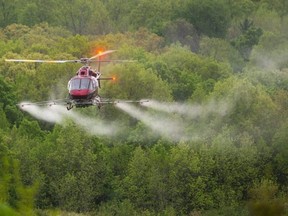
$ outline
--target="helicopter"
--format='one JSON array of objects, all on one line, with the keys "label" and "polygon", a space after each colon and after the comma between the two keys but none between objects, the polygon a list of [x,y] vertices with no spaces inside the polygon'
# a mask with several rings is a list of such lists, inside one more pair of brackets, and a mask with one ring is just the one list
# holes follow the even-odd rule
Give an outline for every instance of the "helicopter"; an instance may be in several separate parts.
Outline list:
[{"label": "helicopter", "polygon": [[[145,100],[115,100],[105,99],[101,98],[98,92],[101,87],[101,80],[115,80],[115,77],[102,78],[101,75],[100,68],[101,62],[131,62],[131,60],[104,60],[100,58],[106,55],[114,52],[117,50],[109,50],[101,52],[89,58],[82,58],[74,60],[42,60],[20,59],[5,59],[6,62],[15,62],[38,63],[81,63],[85,66],[80,67],[75,76],[70,79],[67,86],[68,90],[68,97],[65,99],[61,99],[31,103],[24,103],[18,104],[22,107],[30,105],[40,105],[38,106],[46,105],[50,106],[55,105],[66,105],[67,110],[70,110],[74,107],[78,108],[79,107],[97,106],[99,109],[105,104],[128,103],[138,103],[149,102]],[[98,63],[98,69],[93,69],[91,65],[92,61]]]}]

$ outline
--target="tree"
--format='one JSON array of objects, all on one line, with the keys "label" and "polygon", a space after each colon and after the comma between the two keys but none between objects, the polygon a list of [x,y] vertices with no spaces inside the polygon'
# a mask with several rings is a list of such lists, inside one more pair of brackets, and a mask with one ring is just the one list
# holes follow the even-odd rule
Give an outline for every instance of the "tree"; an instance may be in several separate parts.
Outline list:
[{"label": "tree", "polygon": [[173,45],[167,49],[164,53],[158,56],[152,63],[152,67],[162,79],[167,82],[172,90],[174,100],[183,101],[191,97],[191,96],[196,89],[198,84],[206,80],[210,79],[216,81],[225,77],[229,76],[231,72],[229,67],[225,64],[219,63],[211,59],[201,57],[190,51],[189,50],[178,45]]},{"label": "tree", "polygon": [[138,5],[139,1],[137,0],[128,0],[124,2],[121,0],[110,0],[108,1],[102,1],[106,8],[112,21],[112,26],[113,24],[112,31],[115,32],[124,32],[129,31],[131,27],[130,20],[130,12]]},{"label": "tree", "polygon": [[149,161],[147,157],[147,153],[140,147],[137,147],[134,151],[131,159],[129,162],[128,167],[128,171],[127,175],[124,180],[124,192],[123,196],[130,199],[138,208],[143,208],[141,209],[149,208],[153,201],[151,199],[151,193],[147,192],[149,191],[148,186],[148,177],[149,173],[150,165]]},{"label": "tree", "polygon": [[267,143],[271,143],[271,139],[278,125],[276,115],[277,117],[277,111],[275,104],[269,95],[262,86],[258,85],[254,86],[249,80],[236,78],[237,77],[232,77],[221,81],[216,84],[213,92],[210,96],[218,101],[222,97],[228,104],[230,108],[228,113],[223,120],[229,125],[233,125],[239,129],[239,131],[245,131],[252,136],[255,141],[258,140],[264,139]]},{"label": "tree", "polygon": [[288,151],[287,144],[288,140],[286,132],[288,128],[287,117],[286,120],[283,124],[275,134],[273,138],[273,143],[275,158],[275,174],[280,185],[286,185],[287,183],[287,176],[288,172],[287,165],[288,164],[287,157],[285,156]]},{"label": "tree", "polygon": [[[214,136],[211,145],[208,151],[214,160],[214,165],[212,168],[211,176],[209,177],[212,181],[212,185],[216,185],[210,189],[214,205],[219,206],[233,206],[240,202],[240,200],[247,199],[248,189],[251,187],[252,181],[262,174],[259,169],[254,169],[258,164],[259,157],[258,155],[257,148],[253,145],[253,141],[252,137],[244,133],[238,136],[234,132],[232,127],[223,127],[221,132]],[[202,168],[205,169],[205,163]],[[210,184],[208,179],[207,185]]]},{"label": "tree", "polygon": [[183,13],[185,19],[192,23],[199,33],[206,35],[210,37],[217,37],[224,38],[230,23],[230,12],[225,2],[226,1],[202,0],[194,0],[196,1],[191,1],[187,3],[186,9]]},{"label": "tree", "polygon": [[58,10],[57,10],[59,22],[60,24],[68,29],[75,34],[102,34],[110,32],[110,19],[107,11],[102,2],[98,0],[89,1],[81,0],[65,0],[57,4]]},{"label": "tree", "polygon": [[[248,66],[256,67],[267,72],[263,73],[263,75],[269,75],[268,71],[270,74],[277,72],[277,75],[275,74],[277,76],[281,75],[281,70],[287,68],[287,53],[288,47],[287,38],[286,34],[281,33],[277,33],[265,32],[261,37],[258,44],[254,47],[250,57],[251,64]],[[280,83],[282,78],[285,82],[285,76],[281,76],[279,81]],[[268,82],[273,77],[266,79]]]},{"label": "tree", "polygon": [[140,0],[135,8],[132,9],[130,13],[130,21],[135,29],[137,29],[140,27],[145,27],[149,29],[151,31],[155,33],[161,33],[163,28],[166,23],[166,22],[170,21],[172,13],[172,8],[171,1],[166,1],[156,0],[152,1],[146,0]]},{"label": "tree", "polygon": [[146,59],[147,56],[151,54],[147,52],[151,52],[153,53],[157,52],[163,48],[164,42],[163,38],[154,33],[150,32],[147,28],[139,28],[137,31],[121,33],[114,34],[110,34],[99,36],[91,43],[92,51],[94,51],[100,48],[105,49],[116,49],[120,51],[112,55],[118,55],[122,58],[126,57],[127,58],[137,58],[138,61],[140,57]]},{"label": "tree", "polygon": [[183,46],[187,46],[190,47],[190,50],[196,53],[198,52],[199,48],[200,37],[199,37],[198,33],[192,24],[183,19],[177,19],[177,20],[167,23],[162,33],[166,40],[166,44],[175,43],[180,42]]},{"label": "tree", "polygon": [[229,63],[233,69],[234,72],[238,72],[241,71],[244,66],[244,62],[242,57],[236,49],[231,46],[232,45],[228,42],[222,39],[216,38],[203,37],[201,40],[199,54],[209,57],[217,61],[225,62],[229,62]]},{"label": "tree", "polygon": [[17,11],[16,9],[18,5],[18,0],[13,0],[9,1],[1,0],[0,3],[1,7],[0,14],[0,25],[2,28],[8,26],[8,25],[13,23],[17,21]]},{"label": "tree", "polygon": [[[171,189],[169,183],[169,175],[171,171],[169,161],[170,163],[170,146],[169,146],[160,142],[155,145],[149,149],[149,158],[151,165],[151,167],[147,174],[148,186],[148,191],[151,195],[151,209],[157,212],[161,212],[171,206],[171,202],[172,194],[169,193]],[[174,185],[173,187],[178,187]]]},{"label": "tree", "polygon": [[98,139],[92,139],[72,123],[67,123],[66,127],[56,126],[51,134],[49,134],[43,142],[33,148],[34,156],[38,162],[40,179],[39,192],[37,203],[41,208],[46,208],[50,206],[57,207],[69,211],[74,211],[78,212],[91,211],[95,208],[95,204],[97,205],[107,200],[110,193],[111,172],[106,160],[107,156],[105,148]]},{"label": "tree", "polygon": [[18,15],[17,13],[18,23],[20,23],[29,26],[33,26],[40,23],[44,23],[45,22],[50,24],[53,25],[57,24],[57,18],[60,18],[56,16],[57,6],[56,1],[52,0],[48,1],[38,0],[25,0],[21,2],[21,7],[18,8]]},{"label": "tree", "polygon": [[282,22],[283,22],[284,18],[284,17],[288,15],[288,6],[287,1],[283,0],[279,0],[271,1],[264,0],[262,1],[269,5],[269,7],[273,9],[278,13],[280,17]]},{"label": "tree", "polygon": [[[0,132],[1,136],[0,141],[0,186],[0,215],[19,215],[17,214],[24,215],[34,215],[34,209],[33,211],[35,198],[37,191],[37,184],[27,186],[27,185],[23,184],[19,169],[19,164],[17,160],[12,158],[8,148],[7,147],[7,141],[3,138],[1,129]],[[11,210],[14,209],[15,211]]]},{"label": "tree", "polygon": [[244,18],[244,17],[248,17],[256,11],[258,4],[258,3],[252,0],[227,0],[225,1],[229,8],[232,20],[240,20]]},{"label": "tree", "polygon": [[2,95],[0,101],[4,106],[4,109],[7,105],[11,105],[15,103],[15,96],[14,94],[12,85],[11,85],[3,79],[5,78],[1,76],[0,77],[0,94]]},{"label": "tree", "polygon": [[250,54],[254,45],[257,45],[261,36],[263,33],[262,29],[260,28],[256,28],[253,24],[253,22],[251,22],[247,19],[246,18],[240,26],[242,33],[237,39],[231,42],[232,46],[233,46],[238,50],[242,57],[245,61],[249,61],[250,57]]},{"label": "tree", "polygon": [[167,188],[169,188],[169,197],[171,200],[171,204],[176,210],[182,214],[188,214],[195,209],[200,209],[204,207],[203,201],[206,200],[206,205],[209,202],[203,192],[204,187],[203,180],[200,173],[200,162],[198,154],[186,143],[183,143],[171,149],[169,165],[171,167],[169,173],[168,184]]},{"label": "tree", "polygon": [[[0,106],[2,106],[1,109],[6,113],[4,114],[6,117],[2,119],[7,119],[11,125],[18,123],[21,121],[22,115],[18,109],[17,110],[16,103],[17,105],[16,98],[14,89],[14,86],[4,80],[4,79],[0,74],[0,94],[2,95],[0,99]],[[5,120],[2,121],[5,122]]]},{"label": "tree", "polygon": [[249,204],[249,211],[251,215],[259,216],[263,215],[272,216],[279,216],[284,215],[285,210],[284,203],[281,199],[277,198],[278,189],[278,185],[271,181],[264,179],[253,187],[251,188],[250,192],[251,200]]},{"label": "tree", "polygon": [[112,98],[117,98],[126,99],[137,100],[145,98],[164,99],[166,100],[171,98],[169,89],[167,84],[160,79],[152,70],[146,70],[141,64],[137,63],[132,63],[130,64],[122,65],[118,65],[113,68],[113,71],[117,71],[116,77],[116,83],[107,83],[108,87],[106,86],[104,91],[105,93],[105,97]]},{"label": "tree", "polygon": [[3,106],[0,102],[0,117],[1,121],[0,124],[0,129],[2,130],[6,130],[4,131],[8,130],[8,129],[10,125],[7,119],[4,111],[3,110]]}]

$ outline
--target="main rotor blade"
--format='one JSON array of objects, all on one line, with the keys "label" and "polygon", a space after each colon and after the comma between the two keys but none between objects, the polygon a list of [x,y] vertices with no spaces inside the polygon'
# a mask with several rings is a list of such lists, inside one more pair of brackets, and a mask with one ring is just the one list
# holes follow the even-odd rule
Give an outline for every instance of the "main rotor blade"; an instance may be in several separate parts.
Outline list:
[{"label": "main rotor blade", "polygon": [[81,61],[77,60],[37,60],[21,59],[5,59],[6,62],[21,62],[36,63],[61,63],[74,62],[76,63]]},{"label": "main rotor blade", "polygon": [[115,63],[120,62],[124,62],[122,63],[129,62],[138,62],[135,60],[92,60],[89,62],[97,62],[95,63],[100,62],[105,62],[103,63],[112,62],[117,62]]},{"label": "main rotor blade", "polygon": [[88,59],[90,60],[100,57],[104,55],[109,54],[116,51],[117,50],[109,50],[102,52]]}]

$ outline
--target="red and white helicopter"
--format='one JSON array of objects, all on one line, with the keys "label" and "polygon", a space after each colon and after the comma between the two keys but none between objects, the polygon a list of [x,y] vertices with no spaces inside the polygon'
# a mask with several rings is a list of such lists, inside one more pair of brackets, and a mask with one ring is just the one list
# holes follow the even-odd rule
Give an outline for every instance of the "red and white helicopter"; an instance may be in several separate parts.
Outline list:
[{"label": "red and white helicopter", "polygon": [[[79,107],[96,106],[100,109],[101,106],[105,104],[128,103],[138,103],[149,102],[145,100],[136,101],[130,100],[116,100],[102,99],[98,93],[98,91],[101,86],[101,80],[115,80],[114,77],[105,78],[101,78],[100,67],[100,62],[128,62],[131,60],[102,60],[100,58],[117,50],[107,50],[96,55],[90,58],[82,58],[78,60],[41,60],[19,59],[5,59],[5,61],[10,62],[17,62],[40,63],[67,63],[71,62],[74,63],[80,63],[85,64],[77,72],[75,76],[70,79],[68,83],[68,99],[62,99],[32,103],[21,103],[20,106],[23,107],[29,105],[48,105],[48,106],[65,104],[68,111],[74,107]],[[89,64],[93,62],[98,63],[98,70],[93,69]]]}]

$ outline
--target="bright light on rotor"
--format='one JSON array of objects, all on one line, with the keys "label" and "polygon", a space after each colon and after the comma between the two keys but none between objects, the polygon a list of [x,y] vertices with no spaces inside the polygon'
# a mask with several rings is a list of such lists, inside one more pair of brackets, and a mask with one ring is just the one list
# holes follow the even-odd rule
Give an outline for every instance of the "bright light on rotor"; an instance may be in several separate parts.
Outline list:
[{"label": "bright light on rotor", "polygon": [[104,49],[102,48],[98,48],[96,51],[97,56],[98,54],[102,54],[104,51]]}]

